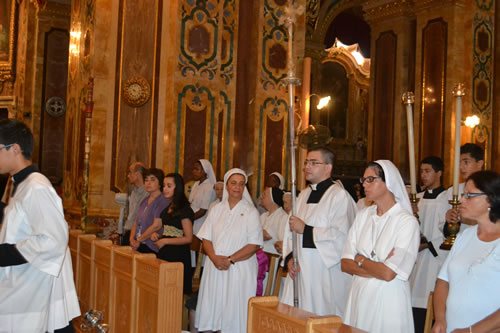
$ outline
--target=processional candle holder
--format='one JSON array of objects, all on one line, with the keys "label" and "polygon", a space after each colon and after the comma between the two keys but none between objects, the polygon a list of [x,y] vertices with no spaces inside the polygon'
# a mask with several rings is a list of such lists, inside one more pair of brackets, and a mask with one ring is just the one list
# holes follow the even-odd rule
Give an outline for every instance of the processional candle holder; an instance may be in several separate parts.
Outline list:
[{"label": "processional candle holder", "polygon": [[[416,182],[416,169],[415,156],[414,139],[413,116],[414,93],[409,91],[402,95],[402,102],[406,105],[407,117],[408,141],[409,158],[410,176],[411,191],[410,192],[410,200],[412,204],[417,204],[419,200],[417,197]],[[414,215],[418,220],[418,213],[414,211]]]},{"label": "processional candle holder", "polygon": [[[452,205],[452,209],[457,210],[460,204],[459,199],[459,173],[460,155],[461,133],[462,104],[462,99],[465,94],[465,88],[463,83],[458,83],[453,90],[453,94],[456,99],[455,126],[455,138],[454,161],[453,188],[453,193],[452,200],[448,201]],[[440,249],[445,250],[450,250],[454,243],[457,235],[460,230],[460,223],[447,223],[447,227],[449,234],[445,241],[441,244]]]},{"label": "processional candle holder", "polygon": [[83,323],[80,326],[81,329],[85,331],[89,331],[90,329],[95,328],[98,333],[104,333],[108,331],[109,327],[107,324],[102,323],[103,317],[102,311],[98,311],[91,309],[84,315],[83,319]]},{"label": "processional candle holder", "polygon": [[[451,250],[452,246],[453,246],[456,239],[457,235],[460,230],[460,223],[447,223],[447,229],[449,233],[449,234],[445,240],[440,246],[440,249],[445,250]],[[452,209],[457,210],[460,204],[458,197],[458,195],[453,195],[453,199],[448,202],[452,205]]]}]

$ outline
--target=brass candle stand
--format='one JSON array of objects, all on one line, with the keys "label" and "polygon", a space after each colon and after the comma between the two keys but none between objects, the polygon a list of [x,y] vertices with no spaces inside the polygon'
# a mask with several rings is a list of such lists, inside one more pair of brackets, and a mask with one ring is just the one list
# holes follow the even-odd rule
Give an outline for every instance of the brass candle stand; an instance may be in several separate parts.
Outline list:
[{"label": "brass candle stand", "polygon": [[[443,243],[441,244],[440,249],[445,250],[450,250],[452,247],[456,239],[457,234],[460,230],[460,223],[447,223],[447,227],[449,234]],[[453,199],[448,201],[452,205],[452,209],[457,210],[460,204],[458,197],[458,195],[453,195]]]},{"label": "brass candle stand", "polygon": [[[410,193],[410,202],[413,204],[418,204],[419,200],[416,193]],[[413,214],[417,219],[420,225],[420,222],[418,212],[414,211]]]}]

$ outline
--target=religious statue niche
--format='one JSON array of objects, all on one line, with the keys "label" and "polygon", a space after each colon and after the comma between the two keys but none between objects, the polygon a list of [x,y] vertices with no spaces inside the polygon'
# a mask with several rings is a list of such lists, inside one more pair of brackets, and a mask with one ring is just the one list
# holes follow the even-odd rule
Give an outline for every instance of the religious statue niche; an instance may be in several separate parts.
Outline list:
[{"label": "religious statue niche", "polygon": [[[366,149],[367,137],[368,93],[370,74],[370,59],[364,58],[361,54],[358,44],[344,45],[337,39],[333,46],[327,50],[328,54],[321,62],[318,68],[312,71],[311,83],[312,91],[310,99],[310,124],[317,124],[329,127],[332,137],[331,149],[337,153],[337,167],[335,172],[341,175],[351,175],[358,176],[366,164]],[[319,110],[317,106],[320,98],[330,96],[330,102]]]}]

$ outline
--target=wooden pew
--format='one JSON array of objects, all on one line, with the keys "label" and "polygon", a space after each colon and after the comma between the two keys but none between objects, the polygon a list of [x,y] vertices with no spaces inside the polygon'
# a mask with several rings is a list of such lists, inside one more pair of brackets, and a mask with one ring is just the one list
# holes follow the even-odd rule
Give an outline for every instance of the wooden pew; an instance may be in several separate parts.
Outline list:
[{"label": "wooden pew", "polygon": [[155,258],[155,254],[139,254],[133,251],[131,247],[126,246],[124,247],[114,247],[112,250],[112,264],[111,285],[111,314],[109,324],[111,328],[110,332],[120,333],[135,332],[133,328],[136,317],[135,311],[136,281],[135,279],[137,271],[136,264],[136,257]]},{"label": "wooden pew", "polygon": [[113,243],[109,240],[93,240],[93,276],[91,290],[91,305],[94,310],[101,311],[103,314],[103,323],[109,323],[110,320],[111,306],[110,298],[111,294],[112,255]]},{"label": "wooden pew", "polygon": [[78,235],[83,234],[82,230],[74,229],[69,231],[69,242],[68,240],[69,245],[72,262],[73,273],[75,285],[76,286],[77,271],[78,253]]},{"label": "wooden pew", "polygon": [[341,318],[336,316],[318,316],[312,313],[301,310],[279,302],[277,296],[270,296],[266,297],[254,297],[249,300],[248,315],[247,333],[260,333],[262,332],[271,333],[275,332],[320,333],[334,332],[339,333],[362,333],[363,331],[342,324]]},{"label": "wooden pew", "polygon": [[81,313],[87,312],[91,307],[92,302],[91,295],[91,290],[93,282],[93,259],[92,242],[95,240],[96,236],[92,234],[80,234],[78,237],[78,249],[76,283],[76,288],[80,304]]},{"label": "wooden pew", "polygon": [[136,286],[135,319],[134,332],[169,333],[180,333],[182,324],[183,290],[183,263],[168,262],[154,258],[136,257]]}]

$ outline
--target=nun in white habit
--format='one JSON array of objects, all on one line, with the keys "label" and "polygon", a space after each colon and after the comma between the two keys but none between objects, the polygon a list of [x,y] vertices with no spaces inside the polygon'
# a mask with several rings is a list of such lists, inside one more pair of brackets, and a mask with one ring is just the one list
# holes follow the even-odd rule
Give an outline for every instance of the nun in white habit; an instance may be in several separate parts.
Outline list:
[{"label": "nun in white habit", "polygon": [[248,302],[249,298],[256,295],[258,266],[255,253],[263,243],[262,228],[260,224],[259,215],[246,188],[247,177],[244,171],[240,169],[230,169],[224,177],[224,191],[222,201],[211,209],[205,222],[197,235],[203,242],[204,249],[210,260],[206,261],[204,273],[201,280],[199,295],[196,311],[195,326],[200,331],[220,331],[224,333],[237,333],[246,331]]},{"label": "nun in white habit", "polygon": [[389,160],[380,160],[369,164],[361,180],[364,187],[367,198],[375,202],[375,204],[359,212],[349,232],[342,257],[342,270],[353,275],[352,283],[346,307],[345,322],[350,325],[374,333],[414,333],[414,327],[412,315],[410,289],[408,279],[416,260],[420,239],[418,223],[413,214],[404,183],[397,168]]},{"label": "nun in white habit", "polygon": [[200,159],[194,163],[193,174],[196,181],[193,185],[189,198],[189,201],[192,209],[195,214],[195,220],[193,224],[193,233],[195,234],[199,231],[207,216],[207,212],[211,202],[215,201],[217,199],[215,194],[214,187],[216,179],[211,163],[205,159]]},{"label": "nun in white habit", "polygon": [[[284,190],[285,185],[284,178],[279,172],[274,172],[269,175],[269,176],[271,180],[269,182],[269,186],[272,187],[277,187],[282,190]],[[273,177],[279,181],[279,183],[272,180]]]}]

